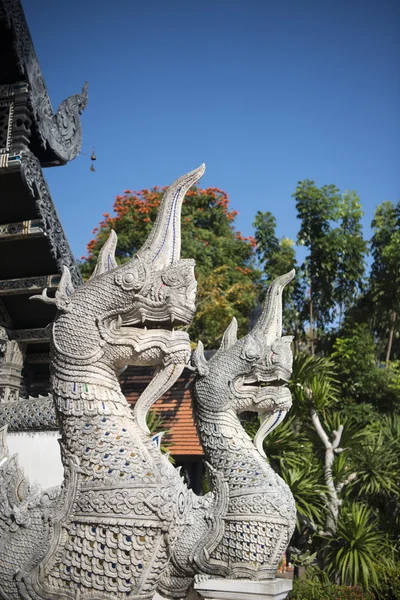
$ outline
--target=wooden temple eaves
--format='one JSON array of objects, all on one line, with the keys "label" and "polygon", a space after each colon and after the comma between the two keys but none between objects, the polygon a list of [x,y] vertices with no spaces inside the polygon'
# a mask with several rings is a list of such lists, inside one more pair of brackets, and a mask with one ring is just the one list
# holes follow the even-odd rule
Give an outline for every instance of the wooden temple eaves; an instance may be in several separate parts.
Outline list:
[{"label": "wooden temple eaves", "polygon": [[[63,265],[69,267],[74,286],[82,284],[80,273],[60,222],[42,168],[66,164],[80,153],[82,139],[80,116],[87,103],[87,84],[83,87],[82,92],[65,99],[54,113],[37,58],[20,0],[0,0],[0,343],[0,385],[0,402],[17,399],[20,393],[25,396],[34,391],[45,392],[48,384],[48,361],[41,359],[49,353],[49,333],[47,327],[55,315],[55,305],[28,301],[31,295],[40,293],[46,287],[54,293],[58,285]],[[21,390],[11,389],[19,377],[9,378],[10,360],[19,353],[23,356],[17,359],[16,367],[22,362],[25,377],[20,376]],[[35,361],[34,354],[42,356],[40,361]],[[40,364],[41,376],[36,375]],[[27,389],[23,390],[23,379]]]}]

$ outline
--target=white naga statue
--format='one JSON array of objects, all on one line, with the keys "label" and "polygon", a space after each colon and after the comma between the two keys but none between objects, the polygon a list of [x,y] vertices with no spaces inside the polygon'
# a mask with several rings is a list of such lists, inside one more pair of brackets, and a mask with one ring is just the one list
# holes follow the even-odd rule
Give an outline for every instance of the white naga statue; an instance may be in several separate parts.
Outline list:
[{"label": "white naga statue", "polygon": [[[33,407],[31,418],[49,409],[59,424],[64,478],[62,487],[44,491],[28,483],[15,457],[8,455],[5,426],[0,431],[0,599],[9,600],[151,600],[156,591],[168,598],[184,599],[196,576],[264,580],[274,578],[282,553],[286,550],[295,525],[295,504],[289,488],[271,468],[262,450],[263,438],[283,419],[292,402],[286,383],[292,371],[291,337],[281,337],[282,289],[293,278],[293,273],[277,278],[269,288],[261,316],[250,333],[237,341],[235,319],[225,332],[220,349],[206,362],[200,341],[192,357],[188,333],[173,327],[190,324],[195,312],[194,260],[180,260],[180,213],[185,192],[203,175],[204,165],[174,182],[164,195],[156,222],[145,244],[128,263],[117,267],[114,256],[117,238],[113,231],[100,252],[95,272],[85,284],[74,290],[66,267],[54,299],[43,293],[40,300],[55,303],[58,310],[52,329],[51,382],[53,409],[45,399],[28,400],[13,404]],[[196,418],[214,490],[201,498],[188,489],[178,472],[154,444],[146,425],[146,414],[156,400],[171,387],[189,361],[197,371],[192,387]],[[132,411],[121,391],[117,376],[125,365],[150,365],[156,367],[155,376]],[[244,430],[238,416],[246,410],[260,413],[262,425],[253,443]]]}]

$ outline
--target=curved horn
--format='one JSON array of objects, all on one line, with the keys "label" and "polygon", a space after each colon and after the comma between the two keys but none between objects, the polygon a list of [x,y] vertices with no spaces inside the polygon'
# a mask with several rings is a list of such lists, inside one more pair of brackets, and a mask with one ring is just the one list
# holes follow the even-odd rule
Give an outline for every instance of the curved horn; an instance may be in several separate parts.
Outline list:
[{"label": "curved horn", "polygon": [[276,339],[282,336],[282,295],[284,287],[294,278],[295,274],[294,268],[292,271],[275,279],[268,289],[262,312],[256,324],[253,329],[253,333],[261,333],[266,337],[267,343],[271,344]]},{"label": "curved horn", "polygon": [[137,255],[150,254],[148,259],[156,269],[160,269],[167,265],[172,264],[180,259],[181,241],[181,227],[180,223],[182,202],[186,193],[190,188],[194,184],[199,180],[204,173],[205,169],[205,165],[203,163],[200,167],[179,178],[168,188],[163,197],[156,220],[148,237],[142,248],[138,251]]},{"label": "curved horn", "polygon": [[115,258],[115,252],[117,245],[118,240],[117,235],[114,230],[111,230],[109,236],[107,240],[102,247],[99,253],[97,262],[94,270],[89,280],[93,279],[101,275],[106,272],[110,271],[116,268],[117,264]]}]

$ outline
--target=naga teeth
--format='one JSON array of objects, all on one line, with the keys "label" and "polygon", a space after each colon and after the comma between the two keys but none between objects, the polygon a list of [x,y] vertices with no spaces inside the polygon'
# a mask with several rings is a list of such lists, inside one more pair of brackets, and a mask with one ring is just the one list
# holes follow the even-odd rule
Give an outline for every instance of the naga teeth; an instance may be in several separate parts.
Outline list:
[{"label": "naga teeth", "polygon": [[145,327],[143,328],[146,333],[147,331],[147,326],[143,326]]},{"label": "naga teeth", "polygon": [[145,315],[142,314],[141,317],[141,322],[144,323],[146,319]]},{"label": "naga teeth", "polygon": [[121,315],[118,315],[117,320],[116,329],[120,329],[122,325],[122,320]]},{"label": "naga teeth", "polygon": [[171,335],[171,337],[174,337],[175,335],[175,330],[176,329],[172,328]]},{"label": "naga teeth", "polygon": [[175,315],[172,313],[171,312],[170,317],[171,323],[173,323],[175,319]]}]

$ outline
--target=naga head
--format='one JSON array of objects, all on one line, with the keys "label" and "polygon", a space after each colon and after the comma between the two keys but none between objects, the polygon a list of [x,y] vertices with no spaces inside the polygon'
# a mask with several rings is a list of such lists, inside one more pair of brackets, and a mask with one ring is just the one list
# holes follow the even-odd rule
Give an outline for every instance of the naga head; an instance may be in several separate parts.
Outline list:
[{"label": "naga head", "polygon": [[294,278],[294,270],[273,281],[268,290],[261,315],[252,330],[243,338],[237,340],[237,322],[235,317],[224,333],[219,350],[207,362],[204,355],[203,344],[199,343],[193,355],[192,360],[198,372],[194,385],[196,407],[199,412],[216,413],[229,412],[237,414],[249,411],[257,412],[261,416],[262,424],[255,440],[257,448],[262,452],[262,440],[285,416],[291,405],[291,395],[287,385],[292,369],[292,352],[291,348],[292,336],[282,336],[282,294],[284,287]]},{"label": "naga head", "polygon": [[188,189],[200,179],[206,167],[202,166],[176,180],[164,194],[155,223],[145,243],[132,259],[118,267],[114,256],[118,238],[113,230],[99,253],[97,264],[90,279],[79,288],[73,289],[69,272],[65,266],[55,298],[47,298],[46,290],[37,298],[56,304],[58,310],[53,327],[53,352],[63,356],[63,360],[82,361],[101,354],[106,365],[118,369],[127,364],[146,364],[151,365],[186,362],[190,349],[187,333],[173,328],[191,323],[195,310],[196,282],[194,276],[194,260],[180,260],[181,234],[180,218],[182,202]]}]

